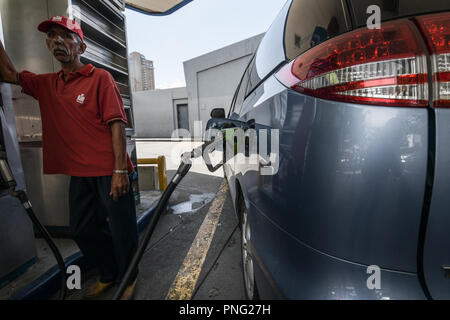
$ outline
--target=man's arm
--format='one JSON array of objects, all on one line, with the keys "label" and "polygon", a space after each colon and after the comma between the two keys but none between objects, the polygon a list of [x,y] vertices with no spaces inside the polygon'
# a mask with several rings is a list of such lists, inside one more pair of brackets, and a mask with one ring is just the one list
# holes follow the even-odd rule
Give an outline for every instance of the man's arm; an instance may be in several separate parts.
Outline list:
[{"label": "man's arm", "polygon": [[0,82],[5,82],[13,84],[19,84],[18,72],[16,70],[13,64],[9,58],[0,40]]},{"label": "man's arm", "polygon": [[[126,141],[125,124],[121,121],[114,121],[110,123],[112,135],[112,141],[114,157],[114,170],[120,170],[127,171],[127,160]],[[114,172],[112,175],[111,188],[110,196],[111,194],[114,200],[116,200],[120,197],[128,193],[129,189],[129,179],[127,173],[119,174]]]}]

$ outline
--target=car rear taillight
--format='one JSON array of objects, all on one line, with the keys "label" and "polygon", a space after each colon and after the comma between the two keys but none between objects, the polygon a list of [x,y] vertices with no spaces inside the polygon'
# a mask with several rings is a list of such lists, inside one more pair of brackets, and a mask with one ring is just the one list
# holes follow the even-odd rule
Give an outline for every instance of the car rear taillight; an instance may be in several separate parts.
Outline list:
[{"label": "car rear taillight", "polygon": [[420,35],[411,21],[404,19],[381,24],[381,29],[372,29],[362,28],[333,38],[322,43],[302,54],[280,70],[275,76],[285,85],[305,94],[325,99],[377,105],[426,107],[428,103],[427,71],[425,50],[420,41]]},{"label": "car rear taillight", "polygon": [[433,104],[437,107],[450,107],[450,13],[440,13],[417,17],[416,19],[423,34],[427,42],[428,47],[432,56],[433,85]]}]

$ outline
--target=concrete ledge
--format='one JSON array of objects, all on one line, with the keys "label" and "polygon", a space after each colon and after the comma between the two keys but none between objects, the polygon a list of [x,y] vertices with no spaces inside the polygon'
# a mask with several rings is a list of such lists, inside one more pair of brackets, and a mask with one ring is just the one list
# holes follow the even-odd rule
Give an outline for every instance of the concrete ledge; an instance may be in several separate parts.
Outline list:
[{"label": "concrete ledge", "polygon": [[[59,290],[60,286],[59,269],[57,265],[55,266],[20,290],[9,297],[8,300],[44,300],[48,299],[52,296]],[[93,266],[89,264],[82,253],[79,252],[65,259],[65,264],[66,268],[71,265],[78,265],[81,269],[86,271],[91,270]],[[138,232],[142,233],[148,225],[155,211],[158,201],[156,201],[137,219]]]},{"label": "concrete ledge", "polygon": [[28,268],[35,264],[37,259],[36,260],[36,257],[30,260],[19,267],[14,271],[1,278],[0,279],[0,288],[4,287],[5,286],[13,280],[18,277],[22,274],[25,273]]}]

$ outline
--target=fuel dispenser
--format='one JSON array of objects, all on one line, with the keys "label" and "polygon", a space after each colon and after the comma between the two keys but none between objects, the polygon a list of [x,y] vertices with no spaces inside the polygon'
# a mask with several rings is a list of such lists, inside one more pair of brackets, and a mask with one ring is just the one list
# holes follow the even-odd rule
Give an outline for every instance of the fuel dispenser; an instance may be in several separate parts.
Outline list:
[{"label": "fuel dispenser", "polygon": [[[7,179],[4,175],[0,175],[0,253],[0,287],[8,282],[16,275],[24,271],[36,261],[36,250],[32,224],[19,200],[10,194],[10,188]],[[25,183],[18,144],[15,132],[15,127],[13,111],[10,103],[9,86],[1,85],[0,104],[0,153],[2,168],[6,166],[6,158],[9,163],[11,175],[16,178],[16,183],[18,188],[25,190]]]},{"label": "fuel dispenser", "polygon": [[[64,299],[66,291],[66,275],[64,262],[47,230],[51,229],[57,234],[64,234],[67,228],[68,216],[67,200],[60,190],[67,190],[67,177],[61,176],[47,177],[42,174],[42,135],[40,114],[36,101],[22,94],[19,87],[0,83],[0,279],[0,287],[36,262],[36,251],[33,224],[38,232],[45,238],[54,254],[60,269],[61,288],[60,298]],[[112,74],[118,86],[130,126],[127,130],[128,143],[127,148],[135,163],[135,146],[131,138],[134,134],[131,92],[129,83],[125,18],[123,13],[126,4],[135,10],[153,15],[170,14],[192,0],[178,0],[168,3],[163,0],[146,2],[118,0],[35,0],[0,0],[0,40],[11,55],[18,70],[31,70],[38,73],[58,72],[59,67],[48,53],[41,37],[30,32],[42,21],[57,14],[67,15],[71,14],[79,20],[88,42],[88,50],[82,57],[82,61],[107,70]],[[179,174],[158,206],[160,214],[176,185],[191,167],[186,161]],[[31,203],[36,204],[36,213],[47,228],[43,227],[33,210]],[[151,234],[157,220],[153,219],[152,228],[147,234]],[[32,200],[28,199],[27,186]],[[21,157],[28,160],[22,164]]]},{"label": "fuel dispenser", "polygon": [[[23,212],[24,210],[37,230],[43,237],[46,241],[54,255],[60,269],[61,288],[60,295],[60,299],[64,299],[66,294],[66,276],[64,259],[47,231],[33,212],[32,204],[29,200],[24,187],[20,188],[13,173],[12,167],[8,160],[9,156],[6,147],[6,139],[4,139],[3,123],[4,116],[2,110],[0,126],[0,187],[6,191],[3,192],[9,192],[6,196],[8,200],[15,201],[15,204],[10,207],[18,208],[17,213],[14,209],[12,213],[23,217]],[[21,233],[17,233],[17,226],[12,226],[7,223],[4,224],[10,229],[8,230],[2,230],[6,233],[11,232],[15,233],[10,237],[13,241],[18,239],[21,240]],[[14,219],[9,210],[3,210],[5,219]],[[16,251],[10,249],[2,252],[10,252],[9,256],[17,254]],[[12,136],[9,136],[9,143],[13,142]],[[11,154],[18,154],[13,152],[15,150],[9,150]],[[8,244],[8,241],[2,242],[1,243],[3,245]],[[13,166],[17,166],[16,162]],[[33,234],[30,235],[34,238]],[[18,249],[22,249],[20,246]]]}]

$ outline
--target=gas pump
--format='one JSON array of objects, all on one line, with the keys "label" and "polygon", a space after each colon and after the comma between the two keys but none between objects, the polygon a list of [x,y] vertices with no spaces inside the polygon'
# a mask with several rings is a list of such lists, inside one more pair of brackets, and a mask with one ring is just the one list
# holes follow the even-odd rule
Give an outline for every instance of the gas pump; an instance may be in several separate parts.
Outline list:
[{"label": "gas pump", "polygon": [[34,213],[32,206],[25,191],[23,190],[16,190],[17,186],[16,180],[11,170],[8,159],[5,140],[3,134],[3,103],[0,94],[0,110],[2,114],[0,118],[0,187],[3,189],[8,189],[9,195],[12,197],[19,199],[28,216],[36,228],[46,241],[55,257],[60,270],[61,283],[60,298],[61,300],[65,299],[66,293],[66,274],[64,261],[62,256],[48,232],[41,223]]}]

